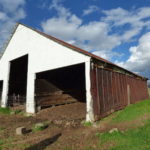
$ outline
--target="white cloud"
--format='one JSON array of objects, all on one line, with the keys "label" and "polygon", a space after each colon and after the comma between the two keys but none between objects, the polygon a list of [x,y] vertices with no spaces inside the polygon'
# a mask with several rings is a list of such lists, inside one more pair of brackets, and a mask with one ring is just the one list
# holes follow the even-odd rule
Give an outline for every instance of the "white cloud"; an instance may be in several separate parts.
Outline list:
[{"label": "white cloud", "polygon": [[128,11],[122,8],[118,8],[110,10],[104,11],[102,12],[106,15],[102,20],[110,25],[112,26],[110,27],[116,27],[116,28],[121,26],[128,25],[128,29],[125,29],[124,32],[121,37],[123,42],[127,42],[129,41],[141,32],[143,28],[145,28],[149,29],[150,21],[149,22],[150,16],[150,7],[143,7],[141,8],[136,9],[129,11]]},{"label": "white cloud", "polygon": [[0,21],[4,21],[8,19],[7,15],[5,13],[1,12],[0,13]]},{"label": "white cloud", "polygon": [[64,40],[80,47],[87,50],[98,50],[102,52],[100,53],[106,56],[107,55],[104,53],[109,53],[111,49],[117,45],[121,44],[119,38],[116,34],[112,35],[108,35],[109,27],[105,22],[97,21],[93,21],[86,24],[83,24],[83,20],[71,12],[60,4],[57,0],[53,0],[52,4],[49,9],[54,9],[57,11],[57,15],[41,23],[41,25],[44,31],[45,32],[49,34]]},{"label": "white cloud", "polygon": [[[111,50],[122,43],[130,42],[136,40],[138,40],[136,36],[143,32],[141,31],[144,29],[149,32],[150,28],[150,7],[146,7],[135,9],[129,11],[122,8],[118,8],[110,10],[104,11],[103,12],[105,16],[96,21],[91,21],[85,24],[83,19],[74,14],[68,9],[66,9],[58,0],[54,0],[50,8],[51,9],[56,9],[57,15],[45,21],[41,24],[43,31],[49,34],[59,38],[84,49],[92,52],[97,55],[110,60],[114,57],[117,58],[123,57],[121,52],[118,53]],[[130,47],[129,51],[131,55],[127,61],[116,61],[115,63],[132,71],[140,73],[144,75],[150,76],[150,61],[150,32],[140,37],[138,46]],[[116,32],[113,31],[115,28]]]},{"label": "white cloud", "polygon": [[88,9],[83,10],[83,16],[88,15],[94,12],[99,10],[100,9],[96,6],[94,5],[92,5],[87,8]]},{"label": "white cloud", "polygon": [[131,54],[127,61],[123,62],[118,62],[116,61],[117,64],[121,66],[126,68],[135,72],[138,72],[145,75],[150,76],[150,32],[149,32],[145,34],[139,39],[139,44],[136,46],[130,47],[130,49],[129,49]]},{"label": "white cloud", "polygon": [[0,48],[1,50],[4,43],[9,36],[12,29],[12,28],[17,21],[26,17],[26,14],[23,7],[24,7],[25,3],[25,0],[0,0],[0,9],[1,7],[0,16],[0,36],[1,34],[0,39]]},{"label": "white cloud", "polygon": [[[53,0],[52,3],[49,8],[51,9],[55,9],[57,13],[54,17],[50,18],[43,22],[41,24],[43,31],[47,33],[62,39],[89,51],[94,51],[94,53],[100,56],[104,56],[106,58],[110,59],[115,55],[112,51],[112,49],[121,44],[127,42],[129,42],[136,39],[134,38],[141,32],[144,27],[148,29],[150,25],[150,21],[147,20],[143,20],[149,17],[150,11],[150,7],[145,7],[128,11],[122,8],[118,8],[109,10],[101,11],[106,15],[102,18],[100,18],[100,20],[88,22],[89,23],[84,24],[82,18],[80,18],[74,14],[68,9],[63,6],[61,2],[61,0]],[[87,15],[98,9],[96,6],[90,6],[89,8],[83,11],[83,15]],[[115,33],[113,31],[114,28],[118,29],[116,28],[121,27],[124,29]],[[128,25],[128,28],[123,28],[124,25]]]},{"label": "white cloud", "polygon": [[25,0],[0,0],[0,4],[3,9],[4,12],[13,12],[11,13],[15,12],[18,8],[19,7],[23,6],[25,4]]}]

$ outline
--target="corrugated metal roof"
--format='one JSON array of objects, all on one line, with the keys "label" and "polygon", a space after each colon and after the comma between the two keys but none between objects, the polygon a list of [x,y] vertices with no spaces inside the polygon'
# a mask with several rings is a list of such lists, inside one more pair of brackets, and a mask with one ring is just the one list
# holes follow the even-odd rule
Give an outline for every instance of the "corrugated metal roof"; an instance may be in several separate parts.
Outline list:
[{"label": "corrugated metal roof", "polygon": [[33,28],[28,26],[21,23],[17,23],[16,28],[17,28],[19,24],[20,24],[36,32],[45,37],[58,43],[62,45],[78,52],[91,57],[98,60],[108,64],[113,65],[113,66],[123,70],[129,73],[130,74],[135,75],[133,76],[139,77],[143,79],[147,79],[146,80],[148,79],[132,72],[117,65],[107,60],[102,58],[87,51],[77,47],[64,41],[52,36],[42,32]]}]

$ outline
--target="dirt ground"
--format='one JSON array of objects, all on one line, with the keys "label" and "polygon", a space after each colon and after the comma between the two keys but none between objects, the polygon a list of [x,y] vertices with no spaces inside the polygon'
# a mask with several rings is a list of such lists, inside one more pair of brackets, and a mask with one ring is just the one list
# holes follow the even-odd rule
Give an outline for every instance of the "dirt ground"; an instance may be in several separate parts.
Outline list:
[{"label": "dirt ground", "polygon": [[[21,114],[16,114],[8,115],[0,114],[0,127],[5,129],[1,131],[0,132],[0,139],[7,139],[6,146],[4,143],[3,149],[12,150],[42,150],[46,149],[51,150],[59,150],[67,148],[80,149],[82,149],[86,143],[85,142],[88,138],[88,133],[89,135],[91,131],[81,123],[85,118],[86,112],[85,106],[86,107],[85,103],[83,103],[77,102],[79,103],[74,103],[70,104],[57,106],[49,108],[44,109],[39,112],[34,116],[28,116],[28,117]],[[49,125],[48,126],[45,130],[36,132],[32,132],[30,131],[36,123],[46,123]],[[26,134],[21,136],[16,135],[15,132],[17,127],[22,127],[22,126],[26,127],[29,131],[30,132]],[[8,139],[9,141],[9,146],[8,143]]]},{"label": "dirt ground", "polygon": [[[22,114],[16,114],[8,115],[0,114],[0,128],[3,128],[3,130],[0,130],[0,147],[1,145],[1,140],[5,140],[7,142],[3,144],[3,150],[88,150],[86,149],[98,150],[99,140],[95,135],[101,132],[108,131],[113,128],[117,128],[124,131],[128,127],[135,127],[135,124],[141,125],[142,121],[138,120],[125,124],[110,124],[108,120],[98,122],[92,126],[86,126],[81,123],[85,118],[85,103],[73,103],[71,104],[64,105],[48,108],[42,110],[34,116],[25,116]],[[48,123],[48,127],[41,131],[35,132],[30,131],[36,123],[44,123]],[[19,136],[15,134],[16,127],[22,127],[22,126],[26,127],[29,131],[27,134]]]}]

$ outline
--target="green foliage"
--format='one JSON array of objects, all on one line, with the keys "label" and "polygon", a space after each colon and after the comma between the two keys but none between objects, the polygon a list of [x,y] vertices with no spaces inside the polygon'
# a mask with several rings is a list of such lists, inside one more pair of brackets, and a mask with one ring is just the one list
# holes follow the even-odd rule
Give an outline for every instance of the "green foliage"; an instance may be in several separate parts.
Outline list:
[{"label": "green foliage", "polygon": [[3,143],[4,145],[4,140],[0,139],[0,147]]},{"label": "green foliage", "polygon": [[0,106],[0,114],[10,114],[11,112],[11,111],[8,107],[6,108],[1,108]]},{"label": "green foliage", "polygon": [[13,139],[14,141],[13,137],[9,137],[5,139],[0,139],[0,150],[9,149],[13,149],[11,148],[15,145],[12,144]]},{"label": "green foliage", "polygon": [[5,128],[4,127],[0,127],[0,131],[3,131]]},{"label": "green foliage", "polygon": [[112,118],[112,122],[117,122],[115,123],[120,122],[127,121],[131,121],[138,118],[139,117],[145,114],[149,114],[150,112],[150,100],[144,100],[146,101],[139,102],[135,104],[132,104],[128,106],[124,109],[115,113],[115,117]]},{"label": "green foliage", "polygon": [[0,114],[8,114],[6,115],[13,114],[21,114],[22,112],[23,111],[19,109],[17,110],[12,110],[9,108],[8,107],[4,108],[0,107]]},{"label": "green foliage", "polygon": [[45,124],[44,122],[42,126],[38,126],[34,125],[32,129],[33,132],[36,132],[41,131],[48,127],[48,125],[45,121]]},{"label": "green foliage", "polygon": [[45,129],[44,127],[34,127],[33,126],[32,131],[35,132],[41,131]]},{"label": "green foliage", "polygon": [[89,121],[87,121],[82,124],[87,127],[93,126],[91,125],[93,124]]},{"label": "green foliage", "polygon": [[135,129],[131,129],[124,132],[123,133],[119,131],[118,132],[108,133],[99,134],[98,137],[100,137],[100,143],[102,146],[107,145],[109,145],[109,150],[149,150],[150,148],[150,120],[142,127],[140,127]]},{"label": "green foliage", "polygon": [[23,111],[19,109],[14,111],[16,115],[17,114],[21,114],[22,112]]}]

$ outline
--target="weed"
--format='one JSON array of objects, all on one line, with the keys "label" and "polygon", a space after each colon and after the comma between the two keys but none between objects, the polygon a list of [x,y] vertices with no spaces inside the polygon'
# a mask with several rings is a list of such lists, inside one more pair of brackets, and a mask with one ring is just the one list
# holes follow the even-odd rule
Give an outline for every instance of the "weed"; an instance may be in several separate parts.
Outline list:
[{"label": "weed", "polygon": [[89,121],[85,122],[82,124],[87,127],[93,126],[91,125],[93,124]]},{"label": "weed", "polygon": [[4,108],[0,107],[0,113],[3,114],[10,114],[11,112],[10,108],[6,107],[8,108]]},{"label": "weed", "polygon": [[41,124],[37,125],[37,124],[33,126],[32,131],[35,132],[41,131],[48,127],[48,125],[45,121],[45,123],[43,123],[40,125]]},{"label": "weed", "polygon": [[3,131],[5,128],[4,127],[0,127],[0,131]]},{"label": "weed", "polygon": [[0,147],[3,143],[4,145],[4,140],[0,139]]},{"label": "weed", "polygon": [[22,112],[23,111],[19,109],[14,111],[16,115],[17,114],[21,114]]}]

